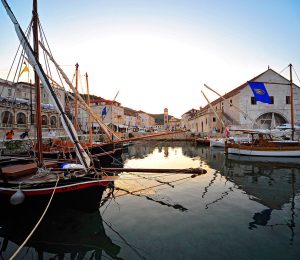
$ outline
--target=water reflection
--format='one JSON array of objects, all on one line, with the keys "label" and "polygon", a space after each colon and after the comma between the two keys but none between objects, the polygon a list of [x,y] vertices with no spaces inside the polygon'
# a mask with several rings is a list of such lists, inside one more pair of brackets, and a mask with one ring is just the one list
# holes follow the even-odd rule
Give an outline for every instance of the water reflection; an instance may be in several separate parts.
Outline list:
[{"label": "water reflection", "polygon": [[[97,207],[87,211],[77,208],[58,208],[51,210],[28,244],[21,252],[19,259],[86,259],[109,259],[264,259],[272,258],[283,259],[297,259],[299,252],[299,238],[296,231],[300,212],[298,207],[300,184],[299,168],[290,164],[246,161],[241,158],[225,157],[223,150],[197,146],[183,142],[162,143],[150,142],[145,144],[141,142],[129,147],[123,155],[124,167],[151,168],[189,168],[202,167],[206,169],[208,174],[197,176],[178,174],[130,173],[122,174],[121,180],[116,181],[114,189],[106,190]],[[36,222],[36,218],[31,208],[17,214],[5,215],[1,207],[0,222],[0,258],[6,259],[11,256],[30,231]],[[214,250],[217,244],[219,250]]]},{"label": "water reflection", "polygon": [[[281,158],[274,158],[270,157],[264,160],[266,158],[256,157],[231,156],[225,157],[223,151],[211,149],[209,159],[224,156],[224,167],[219,167],[221,170],[221,174],[228,180],[234,183],[238,188],[242,190],[248,195],[250,200],[257,202],[266,207],[265,209],[254,213],[248,227],[251,230],[255,229],[261,226],[273,228],[279,226],[285,226],[289,228],[290,232],[290,242],[292,245],[295,234],[295,199],[300,190],[300,171],[297,166],[299,158],[291,158],[288,160],[281,160]],[[272,221],[272,213],[278,210],[284,210],[286,213],[284,221],[275,217]],[[219,199],[222,199],[223,194]]]},{"label": "water reflection", "polygon": [[[85,211],[83,207],[78,208],[70,207],[66,203],[64,208],[57,204],[52,204],[41,223],[30,239],[26,244],[17,257],[17,259],[100,259],[105,255],[113,259],[122,259],[118,257],[121,247],[115,243],[107,236],[102,217],[99,212],[99,208],[89,208]],[[44,208],[32,205],[28,209],[19,209],[11,208],[7,209],[1,208],[0,221],[0,239],[1,243],[0,254],[0,259],[9,259],[30,233],[37,222]],[[94,194],[95,196],[100,194]]]},{"label": "water reflection", "polygon": [[[204,204],[204,208],[207,210],[213,205],[219,205],[224,199],[228,200],[234,194],[236,190],[241,190],[248,198],[248,200],[258,203],[265,208],[255,212],[250,213],[248,217],[248,229],[253,231],[261,227],[267,227],[274,228],[278,226],[287,227],[290,231],[290,242],[293,243],[295,233],[294,231],[296,224],[295,218],[296,214],[295,202],[300,189],[300,178],[298,164],[298,159],[283,160],[276,158],[258,158],[255,161],[253,157],[242,157],[236,156],[226,157],[222,149],[197,146],[183,142],[173,142],[156,145],[158,150],[149,147],[147,151],[139,146],[135,148],[132,154],[126,159],[135,158],[149,158],[149,154],[162,153],[166,159],[171,156],[170,150],[176,147],[180,147],[183,155],[199,162],[199,167],[207,165],[211,169],[212,169],[209,182],[205,185],[201,194],[201,199],[206,199],[211,189],[213,189],[216,181],[221,178],[225,184],[228,183],[220,192],[218,196]],[[158,178],[155,180],[163,185],[174,186],[172,181],[162,181]],[[138,196],[144,196],[148,199],[155,201],[155,199],[149,198],[149,195],[138,194]],[[280,210],[284,217],[277,217]],[[151,189],[155,186],[149,186],[144,190]],[[183,206],[184,209],[188,210],[188,206]],[[153,165],[156,162],[152,161]],[[155,194],[158,195],[156,190]]]}]

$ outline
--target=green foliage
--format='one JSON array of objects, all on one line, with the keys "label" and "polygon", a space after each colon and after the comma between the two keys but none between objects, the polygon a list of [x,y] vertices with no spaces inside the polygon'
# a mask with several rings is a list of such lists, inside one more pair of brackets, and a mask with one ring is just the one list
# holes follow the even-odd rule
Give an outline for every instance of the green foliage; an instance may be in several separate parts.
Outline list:
[{"label": "green foliage", "polygon": [[[155,118],[155,123],[161,125],[165,124],[164,123],[164,114],[151,114],[149,115]],[[170,115],[168,115],[168,119],[170,119],[173,117]]]}]

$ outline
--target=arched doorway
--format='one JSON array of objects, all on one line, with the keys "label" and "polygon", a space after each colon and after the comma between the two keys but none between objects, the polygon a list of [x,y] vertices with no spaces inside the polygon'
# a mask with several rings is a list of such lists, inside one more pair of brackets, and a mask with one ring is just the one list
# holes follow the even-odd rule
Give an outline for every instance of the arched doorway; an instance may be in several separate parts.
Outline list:
[{"label": "arched doorway", "polygon": [[279,125],[287,123],[287,121],[283,116],[278,113],[269,112],[263,114],[256,119],[256,123],[259,124],[257,125],[264,129],[272,129]]},{"label": "arched doorway", "polygon": [[8,111],[4,111],[1,115],[1,121],[2,127],[12,127],[13,119],[13,115],[12,113]]},{"label": "arched doorway", "polygon": [[42,126],[43,128],[47,128],[48,126],[48,117],[45,115],[43,115],[42,118]]},{"label": "arched doorway", "polygon": [[21,112],[17,114],[17,118],[16,119],[18,128],[19,127],[25,127],[26,125],[26,115],[23,113]]}]

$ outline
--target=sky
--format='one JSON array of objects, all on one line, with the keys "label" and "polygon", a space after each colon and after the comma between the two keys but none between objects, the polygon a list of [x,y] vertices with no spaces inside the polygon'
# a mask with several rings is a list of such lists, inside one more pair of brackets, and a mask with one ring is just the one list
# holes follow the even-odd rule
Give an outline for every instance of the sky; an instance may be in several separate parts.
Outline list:
[{"label": "sky", "polygon": [[[208,103],[201,93],[202,89],[212,102],[217,96],[204,87],[204,83],[223,95],[266,70],[268,66],[279,73],[291,63],[300,78],[300,53],[299,49],[300,35],[300,1],[296,0],[148,0],[64,0],[38,0],[39,17],[54,57],[71,79],[75,70],[75,63],[79,64],[81,80],[81,91],[85,92],[84,74],[88,72],[90,93],[112,100],[119,90],[116,100],[124,106],[154,114],[163,113],[164,108],[168,108],[169,114],[180,118],[182,114],[193,108],[198,109]],[[19,44],[14,28],[3,7],[0,5],[0,78],[6,78]],[[32,0],[7,0],[24,31],[30,23]],[[293,76],[296,84],[300,85],[297,76]],[[288,78],[288,71],[284,70],[282,75]]]}]

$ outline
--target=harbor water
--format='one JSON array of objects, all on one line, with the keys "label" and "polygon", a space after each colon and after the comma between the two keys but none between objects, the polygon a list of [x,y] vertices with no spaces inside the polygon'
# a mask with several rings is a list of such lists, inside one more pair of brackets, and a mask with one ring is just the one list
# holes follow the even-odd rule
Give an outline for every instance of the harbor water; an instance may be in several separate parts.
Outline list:
[{"label": "harbor water", "polygon": [[[235,156],[225,157],[224,150],[198,146],[190,142],[152,142],[138,142],[124,150],[122,158],[114,160],[114,167],[122,163],[124,168],[167,168],[176,169],[201,167],[208,172],[202,175],[179,174],[175,171],[170,173],[123,173],[112,188],[106,189],[99,197],[98,208],[86,210],[72,207],[57,208],[52,204],[37,230],[15,259],[165,259],[296,259],[300,257],[299,211],[300,207],[300,183],[299,158],[290,161],[268,158],[257,159]],[[8,259],[25,239],[33,227],[38,216],[32,208],[20,213],[11,212],[9,217],[0,216],[0,259]]]}]

